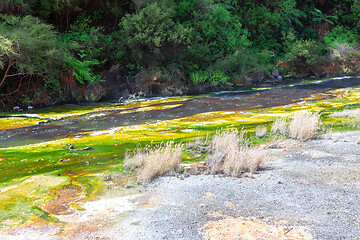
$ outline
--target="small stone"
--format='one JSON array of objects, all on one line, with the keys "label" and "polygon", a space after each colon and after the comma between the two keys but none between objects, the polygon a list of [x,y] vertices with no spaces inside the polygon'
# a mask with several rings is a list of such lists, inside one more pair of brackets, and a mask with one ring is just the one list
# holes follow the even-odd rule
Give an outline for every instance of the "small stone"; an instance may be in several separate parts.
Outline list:
[{"label": "small stone", "polygon": [[111,181],[112,179],[111,175],[107,174],[105,174],[102,176],[102,180],[105,181]]},{"label": "small stone", "polygon": [[30,110],[34,108],[35,107],[30,106],[26,107],[29,109],[27,110]]},{"label": "small stone", "polygon": [[91,164],[87,161],[84,163],[87,165]]}]

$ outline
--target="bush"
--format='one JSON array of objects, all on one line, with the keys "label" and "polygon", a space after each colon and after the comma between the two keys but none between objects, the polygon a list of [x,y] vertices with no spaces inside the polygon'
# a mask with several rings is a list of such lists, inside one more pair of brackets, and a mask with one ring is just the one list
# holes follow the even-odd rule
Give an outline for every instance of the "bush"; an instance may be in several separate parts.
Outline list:
[{"label": "bush", "polygon": [[261,81],[264,77],[264,75],[270,75],[272,71],[275,67],[275,54],[271,51],[267,50],[249,49],[243,49],[245,50],[240,50],[228,55],[225,57],[218,60],[214,63],[214,68],[218,69],[222,71],[233,79],[236,80],[240,79],[247,75],[254,75],[260,79],[256,79]]},{"label": "bush", "polygon": [[168,142],[157,147],[150,147],[148,146],[143,149],[139,148],[135,150],[134,154],[126,154],[124,161],[124,167],[131,170],[138,169],[137,180],[140,183],[146,184],[156,177],[161,176],[170,172],[175,171],[179,164],[181,160],[182,146],[181,144],[175,144],[172,142]]},{"label": "bush", "polygon": [[359,37],[357,33],[353,30],[349,30],[347,29],[343,26],[336,26],[330,31],[326,33],[325,34],[323,40],[328,47],[331,48],[336,48],[337,45],[341,44],[345,44],[351,46],[357,45],[359,41]]},{"label": "bush", "polygon": [[327,54],[326,46],[321,43],[314,40],[294,40],[294,35],[293,37],[290,36],[291,41],[287,42],[287,51],[284,56],[284,59],[287,70],[297,74],[304,75],[317,75],[316,68],[323,65],[326,61],[326,52]]},{"label": "bush", "polygon": [[264,153],[260,150],[247,147],[243,145],[244,140],[242,134],[239,135],[238,130],[231,130],[229,131],[217,132],[213,138],[211,143],[209,156],[205,159],[205,164],[209,169],[210,173],[215,174],[220,173],[224,173],[230,175],[234,177],[240,176],[242,172],[247,171],[253,173],[255,173],[259,164],[261,164],[264,158]]},{"label": "bush", "polygon": [[208,83],[215,86],[215,85],[226,84],[228,83],[228,81],[230,78],[223,73],[223,72],[219,70],[214,70],[216,71],[211,70],[205,71],[199,70],[199,71],[191,73],[190,76],[190,83],[195,86],[196,85],[203,83]]},{"label": "bush", "polygon": [[289,124],[289,131],[290,137],[297,139],[301,141],[305,141],[313,139],[316,137],[316,134],[320,127],[320,116],[319,114],[311,113],[304,111],[302,111],[295,114]]},{"label": "bush", "polygon": [[123,19],[119,25],[122,30],[124,38],[124,42],[137,60],[140,61],[143,66],[147,67],[173,58],[182,51],[182,49],[190,42],[190,29],[187,28],[173,20],[175,14],[172,6],[163,2],[162,3],[154,2],[141,9],[135,14],[131,15],[127,14]]}]

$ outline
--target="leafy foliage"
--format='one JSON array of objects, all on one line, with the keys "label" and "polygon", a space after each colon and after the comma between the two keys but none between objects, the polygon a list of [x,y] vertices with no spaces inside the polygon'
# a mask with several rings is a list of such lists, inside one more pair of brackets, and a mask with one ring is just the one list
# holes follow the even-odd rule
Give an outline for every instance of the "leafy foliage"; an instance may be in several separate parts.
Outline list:
[{"label": "leafy foliage", "polygon": [[[186,46],[190,42],[189,33],[190,33],[189,29],[180,24],[173,21],[174,12],[172,8],[164,3],[153,2],[142,9],[136,14],[130,15],[129,14],[124,17],[120,25],[124,34],[125,42],[129,49],[136,50],[133,54],[137,60],[141,62],[145,66],[157,60],[164,60],[167,56],[166,51],[172,49]],[[154,54],[156,59],[151,59]]]},{"label": "leafy foliage", "polygon": [[37,74],[39,75],[52,74],[57,71],[57,69],[63,65],[67,52],[66,45],[57,39],[57,34],[50,25],[44,24],[38,19],[30,16],[26,16],[23,18],[1,15],[0,16],[0,30],[3,39],[7,39],[3,43],[1,49],[2,49],[1,56],[3,64],[8,64],[12,61],[16,61],[16,67],[21,74]]},{"label": "leafy foliage", "polygon": [[283,59],[287,62],[287,66],[290,71],[307,75],[308,74],[315,74],[314,69],[317,65],[326,60],[325,56],[326,50],[324,45],[320,45],[314,40],[296,40],[290,36],[290,40],[287,44],[287,51]]},{"label": "leafy foliage", "polygon": [[[11,93],[23,79],[36,86],[36,89],[51,89],[59,95],[65,84],[75,81],[81,85],[100,80],[102,71],[110,69],[114,65],[119,65],[119,72],[128,77],[134,76],[141,70],[163,69],[171,73],[174,66],[182,71],[181,79],[191,84],[223,85],[245,79],[260,80],[269,77],[277,61],[281,74],[292,73],[298,76],[331,74],[341,66],[343,73],[355,73],[360,69],[357,65],[360,28],[360,0],[332,1],[323,1],[273,0],[256,1],[244,0],[148,0],[144,1],[112,0],[5,0],[0,2],[0,76],[0,95]],[[168,81],[176,81],[170,77]]]},{"label": "leafy foliage", "polygon": [[190,73],[190,83],[195,86],[195,85],[203,83],[208,83],[212,85],[228,84],[229,77],[225,75],[222,71],[218,70],[211,70],[205,71],[199,70],[201,71],[198,71]]}]

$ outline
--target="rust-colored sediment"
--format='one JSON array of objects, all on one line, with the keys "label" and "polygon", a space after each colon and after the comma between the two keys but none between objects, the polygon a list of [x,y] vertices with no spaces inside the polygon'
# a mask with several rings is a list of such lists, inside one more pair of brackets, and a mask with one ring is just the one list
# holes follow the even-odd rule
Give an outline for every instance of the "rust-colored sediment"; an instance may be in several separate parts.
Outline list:
[{"label": "rust-colored sediment", "polygon": [[297,227],[274,226],[255,220],[249,220],[241,218],[234,218],[230,217],[222,220],[208,222],[204,227],[205,229],[204,238],[212,240],[228,239],[239,240],[255,240],[259,239],[266,240],[277,240],[281,239],[292,240],[308,240],[313,239],[311,235],[303,229],[305,228]]},{"label": "rust-colored sediment", "polygon": [[73,213],[73,210],[71,209],[69,204],[74,201],[78,200],[80,198],[80,194],[74,189],[62,189],[57,192],[58,197],[55,198],[42,205],[41,204],[41,209],[52,215],[67,215]]}]

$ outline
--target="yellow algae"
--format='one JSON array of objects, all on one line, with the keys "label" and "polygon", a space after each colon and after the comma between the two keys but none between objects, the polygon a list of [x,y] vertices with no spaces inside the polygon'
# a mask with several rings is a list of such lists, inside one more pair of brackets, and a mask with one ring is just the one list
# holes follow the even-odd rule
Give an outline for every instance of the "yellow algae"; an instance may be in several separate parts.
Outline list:
[{"label": "yellow algae", "polygon": [[[97,105],[89,106],[85,106],[79,109],[78,105],[73,107],[76,109],[66,109],[66,112],[63,108],[56,108],[46,111],[37,114],[40,118],[53,119],[60,119],[70,117],[79,116],[91,113],[95,113],[109,111],[118,111],[123,110],[123,113],[140,111],[141,107],[142,108],[148,107],[152,105],[159,105],[148,109],[142,110],[144,111],[157,110],[171,108],[173,107],[169,106],[167,107],[159,104],[167,104],[175,102],[183,102],[192,98],[190,97],[171,97],[167,98],[150,100],[127,102],[116,104]],[[179,104],[174,104],[173,108],[174,107],[179,106]]]},{"label": "yellow algae", "polygon": [[[23,195],[26,195],[26,198],[32,196],[27,194],[38,192],[42,192],[43,194],[48,196],[48,194],[46,193],[44,188],[53,187],[65,182],[68,179],[65,177],[57,177],[50,175],[36,175],[38,176],[33,176],[28,178],[22,181],[20,179],[19,182],[14,184],[10,186],[2,187],[0,187],[0,202],[4,204],[3,200],[10,197],[4,194],[5,193],[12,196]],[[37,197],[39,196],[38,194]]]},{"label": "yellow algae", "polygon": [[27,118],[13,117],[9,117],[7,118],[0,118],[0,130],[11,129],[30,126],[35,125],[41,122],[43,122],[46,120],[42,120],[34,118]]},{"label": "yellow algae", "polygon": [[[22,223],[28,219],[35,214],[39,216],[44,215],[46,218],[46,214],[42,213],[41,211],[36,209],[40,204],[49,199],[53,197],[50,193],[52,189],[59,186],[67,181],[67,177],[56,177],[49,175],[37,175],[14,183],[10,186],[0,188],[0,222],[6,225],[12,225],[15,223]],[[8,224],[3,220],[9,220]]]}]

